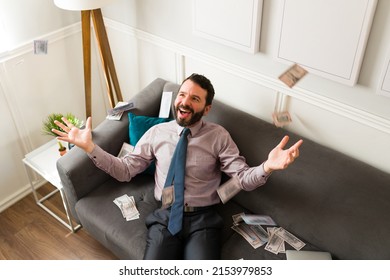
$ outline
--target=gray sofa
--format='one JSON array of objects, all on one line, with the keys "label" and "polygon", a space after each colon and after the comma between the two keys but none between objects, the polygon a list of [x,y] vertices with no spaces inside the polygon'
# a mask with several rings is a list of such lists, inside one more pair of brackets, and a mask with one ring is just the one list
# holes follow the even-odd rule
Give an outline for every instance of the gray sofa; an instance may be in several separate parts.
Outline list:
[{"label": "gray sofa", "polygon": [[[390,259],[390,175],[364,163],[304,138],[299,159],[286,170],[273,173],[266,185],[251,192],[242,191],[227,203],[218,206],[218,210],[224,219],[222,259],[285,259],[285,254],[274,255],[263,248],[254,249],[239,235],[231,229],[232,215],[242,212],[270,215],[277,224],[291,232],[307,244],[302,250],[317,250],[330,252],[334,259]],[[144,174],[136,176],[131,182],[119,182],[95,167],[84,152],[75,147],[58,161],[57,166],[73,216],[96,239],[121,259],[142,259],[146,241],[145,217],[157,207],[153,194],[154,180],[151,175]],[[230,133],[250,165],[258,165],[266,159],[269,152],[287,133],[290,137],[290,143],[295,143],[301,137],[215,100],[211,111],[206,119],[223,125]],[[128,117],[125,113],[120,121],[104,121],[93,130],[94,141],[107,151],[115,155],[119,153],[123,142],[128,142]],[[132,112],[137,115],[154,116],[158,115],[162,91],[178,91],[179,85],[161,79],[157,79],[135,96],[136,108]],[[134,195],[140,215],[139,219],[126,222],[113,200],[123,194]]]}]

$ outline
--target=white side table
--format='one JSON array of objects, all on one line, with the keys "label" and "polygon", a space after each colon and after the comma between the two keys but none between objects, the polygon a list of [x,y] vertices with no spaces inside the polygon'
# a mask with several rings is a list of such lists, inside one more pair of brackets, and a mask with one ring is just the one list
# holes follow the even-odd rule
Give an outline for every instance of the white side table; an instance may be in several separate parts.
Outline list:
[{"label": "white side table", "polygon": [[[57,139],[54,139],[47,143],[27,154],[23,160],[29,179],[33,194],[37,204],[38,205],[61,223],[73,232],[79,229],[82,225],[78,224],[74,227],[69,211],[68,202],[56,167],[56,163],[60,156],[58,149]],[[43,204],[43,202],[58,192],[60,192],[67,218],[67,221],[65,221]],[[36,186],[32,177],[31,171],[27,166],[37,173],[54,186],[56,189],[40,199],[38,197],[36,191]]]}]

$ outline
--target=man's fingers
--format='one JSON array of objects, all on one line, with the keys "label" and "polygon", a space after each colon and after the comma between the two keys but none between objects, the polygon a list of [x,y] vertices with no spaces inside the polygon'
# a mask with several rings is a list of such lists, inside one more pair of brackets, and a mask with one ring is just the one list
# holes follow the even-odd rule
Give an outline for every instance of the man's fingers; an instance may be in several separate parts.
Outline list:
[{"label": "man's fingers", "polygon": [[294,159],[298,157],[299,157],[299,149],[290,150],[289,148],[289,152],[290,156],[294,158]]},{"label": "man's fingers", "polygon": [[67,118],[63,117],[61,118],[64,123],[65,123],[67,127],[71,129],[73,126],[73,125]]},{"label": "man's fingers", "polygon": [[65,125],[63,123],[56,120],[53,122],[63,130],[65,131],[69,131],[70,129]]},{"label": "man's fingers", "polygon": [[52,129],[52,133],[53,132],[59,136],[64,137],[68,136],[66,135],[68,134],[64,132],[56,129]]},{"label": "man's fingers", "polygon": [[91,130],[92,128],[92,118],[90,117],[88,117],[86,121],[86,128]]},{"label": "man's fingers", "polygon": [[303,141],[301,138],[300,140],[295,143],[292,147],[293,149],[297,149],[302,145]]},{"label": "man's fingers", "polygon": [[299,148],[302,144],[303,142],[302,138],[301,140],[297,141],[289,150],[293,157],[295,158],[299,157]]},{"label": "man's fingers", "polygon": [[[280,143],[279,143],[277,147],[281,148],[282,149],[284,148],[289,140],[289,136],[285,135],[287,136],[284,136]],[[290,151],[295,150],[296,150],[302,145],[303,141],[301,138],[300,140],[295,143],[294,145],[289,148]]]},{"label": "man's fingers", "polygon": [[287,136],[284,136],[280,143],[279,143],[277,147],[280,147],[278,148],[283,149],[289,140],[289,136],[285,135]]}]

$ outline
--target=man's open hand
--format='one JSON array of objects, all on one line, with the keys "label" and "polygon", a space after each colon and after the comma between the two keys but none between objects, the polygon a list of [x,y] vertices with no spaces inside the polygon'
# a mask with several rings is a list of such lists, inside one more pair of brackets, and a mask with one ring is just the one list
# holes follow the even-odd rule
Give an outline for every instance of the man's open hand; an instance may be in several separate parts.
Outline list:
[{"label": "man's open hand", "polygon": [[283,150],[289,140],[289,136],[285,136],[277,146],[269,153],[268,158],[264,165],[265,172],[269,173],[273,171],[278,170],[286,169],[299,155],[299,147],[303,144],[303,140],[298,141],[292,146],[288,149]]},{"label": "man's open hand", "polygon": [[92,140],[92,126],[91,117],[88,117],[85,129],[80,129],[69,122],[66,118],[62,118],[65,124],[55,120],[55,124],[59,126],[63,131],[55,129],[51,130],[58,135],[57,139],[76,145],[84,150],[88,153],[92,152],[93,148],[94,148],[94,144]]}]

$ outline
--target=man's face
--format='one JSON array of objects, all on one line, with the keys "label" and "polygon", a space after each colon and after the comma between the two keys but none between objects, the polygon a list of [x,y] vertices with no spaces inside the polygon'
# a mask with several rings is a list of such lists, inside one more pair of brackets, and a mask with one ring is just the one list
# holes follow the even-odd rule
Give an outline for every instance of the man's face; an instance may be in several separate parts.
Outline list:
[{"label": "man's face", "polygon": [[204,116],[210,111],[211,105],[206,105],[206,101],[207,91],[195,83],[190,80],[186,80],[181,86],[177,96],[174,103],[175,111],[175,115],[177,123],[181,126],[187,127],[191,126],[196,123]]}]

